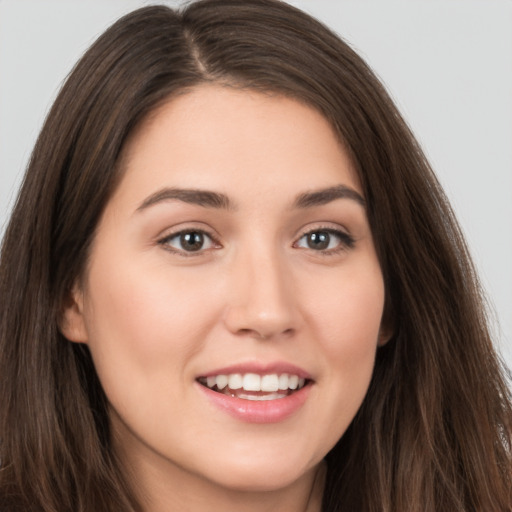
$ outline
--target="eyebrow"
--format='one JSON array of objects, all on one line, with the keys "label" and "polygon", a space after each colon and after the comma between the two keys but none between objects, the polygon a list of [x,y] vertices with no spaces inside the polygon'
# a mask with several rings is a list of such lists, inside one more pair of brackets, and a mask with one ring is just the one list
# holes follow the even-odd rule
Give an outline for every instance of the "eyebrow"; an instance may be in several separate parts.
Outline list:
[{"label": "eyebrow", "polygon": [[[195,205],[207,208],[234,210],[235,206],[226,194],[206,190],[194,189],[190,189],[170,188],[166,187],[156,192],[145,199],[137,209],[136,211],[142,211],[154,205],[162,202],[176,200]],[[323,189],[306,192],[298,195],[295,199],[292,206],[296,209],[304,209],[327,204],[338,199],[350,199],[365,207],[365,201],[361,195],[353,189],[344,185],[338,185]]]},{"label": "eyebrow", "polygon": [[301,194],[297,197],[294,203],[294,208],[307,208],[324,205],[338,199],[348,199],[356,201],[359,204],[364,207],[366,204],[364,198],[355,190],[344,185],[338,185],[336,186],[330,187]]},{"label": "eyebrow", "polygon": [[163,188],[145,199],[137,209],[138,212],[146,209],[151,206],[164,201],[177,200],[187,203],[209,208],[222,209],[233,209],[233,205],[229,199],[225,194],[204,190],[193,189]]}]

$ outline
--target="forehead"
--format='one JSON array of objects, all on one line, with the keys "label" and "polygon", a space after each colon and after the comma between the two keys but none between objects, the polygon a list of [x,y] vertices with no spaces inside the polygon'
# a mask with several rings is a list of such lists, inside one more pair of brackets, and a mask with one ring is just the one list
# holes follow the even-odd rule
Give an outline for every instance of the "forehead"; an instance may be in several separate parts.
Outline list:
[{"label": "forehead", "polygon": [[319,112],[301,102],[279,94],[270,94],[218,85],[202,85],[171,98],[144,119],[125,145],[122,161],[123,181],[129,180],[139,192],[156,186],[158,182],[177,182],[184,187],[231,188],[239,192],[258,185],[282,188],[283,192],[296,186],[304,189],[335,185],[342,182],[360,190],[357,176],[351,161],[331,125]]}]

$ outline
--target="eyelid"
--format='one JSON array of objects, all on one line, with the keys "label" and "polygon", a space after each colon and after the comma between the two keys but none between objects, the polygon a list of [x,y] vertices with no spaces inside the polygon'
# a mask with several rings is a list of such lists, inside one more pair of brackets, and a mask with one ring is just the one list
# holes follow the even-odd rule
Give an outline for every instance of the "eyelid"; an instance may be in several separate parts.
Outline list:
[{"label": "eyelid", "polygon": [[[168,232],[164,235],[159,237],[157,240],[157,244],[162,246],[166,250],[179,256],[188,257],[200,256],[213,249],[217,249],[221,247],[220,243],[215,235],[210,230],[193,226],[189,226],[185,227],[182,227],[174,231]],[[210,239],[213,247],[211,247],[204,249],[202,248],[196,251],[188,251],[175,248],[168,244],[169,241],[187,233],[199,233]]]},{"label": "eyelid", "polygon": [[[190,225],[190,226],[175,228],[173,231],[165,233],[165,235],[158,237],[157,244],[162,246],[166,250],[179,256],[188,257],[195,257],[203,255],[213,249],[218,249],[222,247],[217,237],[211,230],[201,227]],[[344,229],[339,226],[325,225],[320,225],[303,229],[293,244],[293,248],[305,249],[322,256],[327,256],[334,255],[353,248],[356,242],[355,238]],[[212,247],[201,248],[196,251],[188,251],[184,249],[175,248],[168,243],[169,241],[187,233],[199,233],[210,240]],[[338,238],[339,242],[338,246],[330,249],[316,249],[304,247],[298,247],[299,242],[306,236],[315,233],[320,232],[328,233]]]},{"label": "eyelid", "polygon": [[331,249],[321,249],[317,250],[310,248],[303,248],[323,256],[335,255],[339,253],[353,248],[356,242],[355,238],[346,231],[340,227],[336,227],[324,225],[320,225],[307,229],[303,229],[300,235],[296,240],[293,245],[298,248],[302,249],[301,247],[297,247],[297,245],[304,237],[313,233],[326,232],[337,237],[340,241],[339,246]]}]

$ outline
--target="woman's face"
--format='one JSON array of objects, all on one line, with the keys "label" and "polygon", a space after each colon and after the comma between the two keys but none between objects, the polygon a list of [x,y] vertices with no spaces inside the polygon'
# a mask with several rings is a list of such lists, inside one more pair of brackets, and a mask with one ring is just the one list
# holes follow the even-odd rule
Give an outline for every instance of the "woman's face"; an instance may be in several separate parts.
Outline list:
[{"label": "woman's face", "polygon": [[99,223],[85,276],[74,292],[74,303],[67,308],[61,328],[70,340],[87,344],[109,403],[115,445],[142,481],[172,476],[239,490],[273,490],[290,485],[312,471],[343,434],[362,403],[370,381],[377,346],[387,340],[380,327],[384,301],[384,286],[356,173],[327,121],[314,110],[292,99],[218,86],[201,86],[168,102],[145,121],[128,143],[123,156],[123,177]]}]

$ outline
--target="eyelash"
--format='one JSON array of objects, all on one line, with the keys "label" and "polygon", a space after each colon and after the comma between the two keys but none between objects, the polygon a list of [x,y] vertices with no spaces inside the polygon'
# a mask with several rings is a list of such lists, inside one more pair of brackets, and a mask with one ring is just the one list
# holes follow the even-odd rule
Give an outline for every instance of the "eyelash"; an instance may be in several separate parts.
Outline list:
[{"label": "eyelash", "polygon": [[174,239],[179,239],[181,236],[194,234],[199,235],[210,240],[210,243],[214,246],[220,247],[220,244],[212,234],[202,229],[184,229],[177,232],[166,235],[163,239],[158,240],[158,244],[162,245],[167,250],[172,253],[185,257],[191,257],[199,255],[210,249],[211,248],[204,249],[202,247],[195,251],[188,251],[184,249],[176,249],[168,244]]},{"label": "eyelash", "polygon": [[[320,227],[303,232],[296,242],[294,242],[293,247],[300,248],[298,245],[301,240],[308,236],[315,234],[326,234],[330,237],[334,236],[339,239],[339,243],[336,247],[329,249],[321,249],[317,250],[310,247],[304,247],[304,249],[309,249],[318,254],[324,256],[335,255],[346,250],[351,249],[355,246],[355,239],[346,232],[328,227]],[[200,235],[203,239],[208,238],[213,248],[219,248],[221,245],[212,234],[202,229],[184,229],[166,236],[158,241],[158,244],[163,246],[167,250],[182,257],[191,257],[203,254],[206,251],[210,250],[212,247],[205,248],[201,247],[196,250],[188,251],[184,249],[178,249],[171,247],[170,242],[175,239],[178,239],[184,235]]]},{"label": "eyelash", "polygon": [[336,247],[329,249],[323,249],[317,250],[309,248],[320,255],[327,256],[335,255],[352,248],[355,246],[355,240],[352,236],[345,232],[340,230],[328,227],[318,227],[304,232],[294,244],[295,248],[299,242],[306,237],[315,234],[327,234],[331,237],[333,236],[339,239],[339,243]]}]

